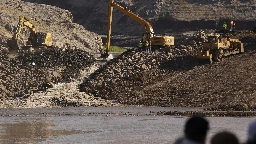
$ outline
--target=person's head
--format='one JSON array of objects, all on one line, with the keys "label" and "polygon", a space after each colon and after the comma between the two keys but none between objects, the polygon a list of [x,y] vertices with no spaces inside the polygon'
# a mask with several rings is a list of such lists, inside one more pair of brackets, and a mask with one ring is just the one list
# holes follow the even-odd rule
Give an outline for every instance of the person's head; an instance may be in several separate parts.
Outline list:
[{"label": "person's head", "polygon": [[255,121],[251,123],[250,122],[248,129],[248,141],[256,141],[256,121]]},{"label": "person's head", "polygon": [[225,132],[220,132],[214,135],[211,140],[211,144],[239,144],[239,140],[238,139],[234,134],[230,132],[224,131]]},{"label": "person's head", "polygon": [[191,140],[196,141],[202,143],[204,143],[206,138],[207,132],[209,129],[209,125],[208,121],[204,118],[199,116],[194,116],[190,118],[189,118],[186,123],[185,126],[184,132],[186,137],[187,138]]}]

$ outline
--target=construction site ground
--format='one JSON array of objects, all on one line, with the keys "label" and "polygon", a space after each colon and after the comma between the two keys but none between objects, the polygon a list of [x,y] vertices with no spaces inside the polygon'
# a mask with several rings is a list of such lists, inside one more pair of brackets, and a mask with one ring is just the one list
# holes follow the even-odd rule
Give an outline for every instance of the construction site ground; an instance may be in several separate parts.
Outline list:
[{"label": "construction site ground", "polygon": [[[215,133],[224,130],[233,131],[243,143],[247,137],[246,129],[249,123],[255,119],[256,113],[256,34],[251,30],[255,23],[255,0],[238,0],[234,1],[226,0],[219,1],[201,0],[186,0],[174,1],[166,0],[148,1],[144,0],[136,1],[115,0],[125,6],[151,23],[156,33],[170,35],[175,37],[175,46],[151,51],[136,48],[142,34],[146,29],[120,12],[114,11],[111,45],[124,47],[128,50],[123,53],[115,53],[113,60],[108,61],[99,59],[100,52],[106,40],[107,24],[107,1],[95,0],[64,0],[60,2],[56,0],[0,0],[0,136],[0,143],[119,143],[173,143],[176,138],[182,136],[185,120],[192,115],[198,115],[205,116],[210,122],[211,126],[207,140]],[[244,44],[245,52],[224,58],[223,61],[210,64],[195,58],[196,53],[202,44],[196,35],[201,28],[207,34],[222,28],[222,22],[236,21],[237,27],[235,34],[229,34],[229,38],[239,38]],[[6,41],[12,38],[21,15],[29,16],[36,27],[36,31],[53,33],[53,46],[42,49],[36,52],[20,51],[17,57],[10,56]],[[24,27],[20,40],[25,44],[30,31]]]},{"label": "construction site ground", "polygon": [[[130,49],[108,62],[98,61],[89,53],[78,50],[68,49],[64,51],[54,47],[35,53],[22,53],[17,57],[13,59],[9,59],[7,53],[2,49],[1,73],[2,77],[2,96],[1,106],[8,108],[62,107],[71,106],[77,107],[90,106],[124,106],[128,105],[145,106],[174,107],[200,107],[209,111],[227,111],[224,115],[237,116],[232,114],[233,111],[255,111],[255,78],[254,68],[256,56],[253,41],[245,41],[245,53],[227,57],[221,62],[211,64],[200,61],[194,57],[196,48],[192,46],[191,41],[185,35],[173,49],[161,49],[154,51],[148,51],[137,49]],[[249,36],[255,39],[255,33],[247,31],[237,32],[236,37],[240,37],[245,39]],[[249,115],[255,115],[253,112]]]},{"label": "construction site ground", "polygon": [[[199,23],[204,24],[210,22],[215,18],[210,15],[220,16],[215,26],[204,28],[206,33],[214,32],[223,20],[227,20],[228,15],[218,14],[207,8],[207,4],[214,4],[212,8],[227,8],[228,13],[234,6],[242,6],[244,11],[252,9],[255,4],[251,0],[234,2],[226,1],[216,3],[208,1],[199,7],[197,2],[181,0],[180,3],[171,3],[176,7],[168,14],[170,1],[157,1],[151,4],[155,9],[146,13],[140,10],[141,16],[151,20],[154,26],[158,24],[158,31],[166,21],[176,19],[175,26],[187,22],[192,23],[186,28],[173,29],[167,26],[165,31],[159,31],[175,37],[175,47],[148,51],[136,48],[139,38],[137,32],[132,35],[128,32],[123,35],[116,35],[123,31],[113,28],[113,45],[130,48],[114,59],[106,62],[98,61],[97,57],[105,40],[101,35],[104,30],[94,29],[88,25],[92,22],[87,22],[80,19],[83,26],[73,22],[73,17],[79,23],[79,12],[85,12],[77,7],[76,3],[66,1],[59,7],[70,4],[74,6],[70,11],[54,6],[27,2],[19,0],[5,0],[1,2],[0,45],[0,89],[1,95],[0,108],[47,108],[72,106],[76,107],[99,106],[124,106],[128,105],[143,106],[174,107],[200,107],[208,111],[225,111],[229,114],[234,111],[255,111],[256,105],[254,98],[256,93],[255,88],[255,33],[251,31],[253,22],[254,11],[247,12],[252,16],[247,18],[241,11],[235,12],[237,21],[244,21],[244,25],[238,26],[236,33],[230,37],[239,39],[244,43],[245,53],[225,58],[222,62],[210,64],[204,63],[195,58],[196,52],[200,46],[200,42],[194,34],[198,32],[192,24],[195,20]],[[6,42],[11,38],[17,24],[19,15],[34,16],[31,20],[35,23],[37,30],[51,32],[53,36],[53,46],[34,52],[21,51],[17,57],[11,59]],[[206,13],[204,18],[200,20],[195,17],[187,18],[187,12],[176,5],[184,5],[184,7],[202,8],[201,11]],[[84,6],[95,10],[95,15],[101,15],[108,5],[96,5],[102,9],[92,7],[96,2],[82,4]],[[113,27],[127,22],[120,13],[116,13],[119,22],[115,21]],[[19,39],[25,43],[29,32],[24,28],[24,32]],[[101,27],[105,18],[99,21],[97,27]],[[134,23],[129,23],[129,28],[134,27]],[[129,1],[127,5],[134,6]],[[87,28],[95,32],[86,30]],[[133,3],[136,5],[141,3]]]}]

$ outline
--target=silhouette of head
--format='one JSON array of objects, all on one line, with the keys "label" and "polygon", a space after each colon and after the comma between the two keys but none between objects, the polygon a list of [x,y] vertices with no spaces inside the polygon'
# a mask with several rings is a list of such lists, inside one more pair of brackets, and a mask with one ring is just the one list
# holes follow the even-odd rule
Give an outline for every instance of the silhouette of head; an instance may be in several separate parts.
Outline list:
[{"label": "silhouette of head", "polygon": [[185,130],[184,130],[186,138],[188,138],[188,139],[202,143],[204,143],[207,133],[207,132],[209,129],[209,125],[208,121],[204,118],[199,116],[194,116],[190,118],[189,118],[185,125]]},{"label": "silhouette of head", "polygon": [[255,121],[251,123],[250,122],[248,129],[248,140],[256,140],[256,121]]},{"label": "silhouette of head", "polygon": [[220,132],[216,134],[212,137],[211,142],[211,144],[239,144],[239,140],[238,139],[233,133],[227,132]]}]

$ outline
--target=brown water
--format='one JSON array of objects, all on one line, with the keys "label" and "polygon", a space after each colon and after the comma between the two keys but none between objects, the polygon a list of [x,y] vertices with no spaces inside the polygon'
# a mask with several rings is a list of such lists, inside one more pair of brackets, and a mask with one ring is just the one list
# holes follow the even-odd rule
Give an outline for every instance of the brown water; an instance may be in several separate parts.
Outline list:
[{"label": "brown water", "polygon": [[[0,142],[4,144],[18,144],[29,143],[33,144],[52,143],[59,143],[64,144],[75,143],[98,144],[118,144],[159,143],[173,143],[174,140],[182,135],[183,127],[187,117],[181,117],[157,115],[157,112],[164,111],[175,110],[179,109],[181,111],[191,110],[192,109],[178,108],[150,108],[128,107],[129,108],[111,107],[107,108],[101,107],[91,107],[87,108],[72,108],[50,109],[0,109],[0,113],[1,117],[0,122]],[[208,141],[212,135],[218,131],[227,130],[234,132],[239,137],[240,141],[246,141],[246,132],[247,126],[252,120],[256,120],[255,117],[248,118],[216,117],[207,117],[211,124],[211,128],[208,137]]]}]

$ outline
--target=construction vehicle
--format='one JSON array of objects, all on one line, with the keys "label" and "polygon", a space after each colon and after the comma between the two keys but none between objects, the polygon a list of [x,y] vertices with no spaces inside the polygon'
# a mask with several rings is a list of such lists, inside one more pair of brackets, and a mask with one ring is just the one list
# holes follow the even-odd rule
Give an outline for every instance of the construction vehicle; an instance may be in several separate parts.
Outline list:
[{"label": "construction vehicle", "polygon": [[113,7],[114,7],[129,17],[133,20],[137,22],[141,25],[145,27],[146,31],[147,32],[142,35],[141,43],[142,41],[143,46],[147,46],[147,45],[153,48],[156,48],[169,47],[174,45],[174,37],[172,36],[155,36],[153,28],[150,23],[136,14],[132,12],[128,8],[121,5],[115,2],[113,1],[115,0],[109,0],[108,7],[108,30],[106,46],[106,52],[101,56],[108,56],[109,49],[110,47],[110,37],[111,33],[112,17]]},{"label": "construction vehicle", "polygon": [[222,37],[222,35],[220,34],[214,33],[216,34],[211,34],[207,35],[207,41],[203,43],[203,47],[202,48],[198,50],[196,57],[199,59],[208,59],[211,63],[213,62],[217,62],[222,61],[222,58],[227,56],[236,54],[241,53],[245,52],[244,51],[243,43],[240,40],[236,39],[232,39],[228,37]]},{"label": "construction vehicle", "polygon": [[[50,46],[52,46],[52,35],[51,33],[37,32],[34,24],[30,18],[24,16],[20,16],[19,18],[19,22],[16,28],[16,30],[12,38],[7,41],[7,43],[10,52],[16,52],[20,50],[25,50],[30,47],[31,49],[31,47],[36,50],[38,48]],[[28,39],[29,40],[25,42],[25,45],[20,39],[20,35],[22,34],[24,25],[25,26],[29,29],[30,33],[30,35]]]}]

